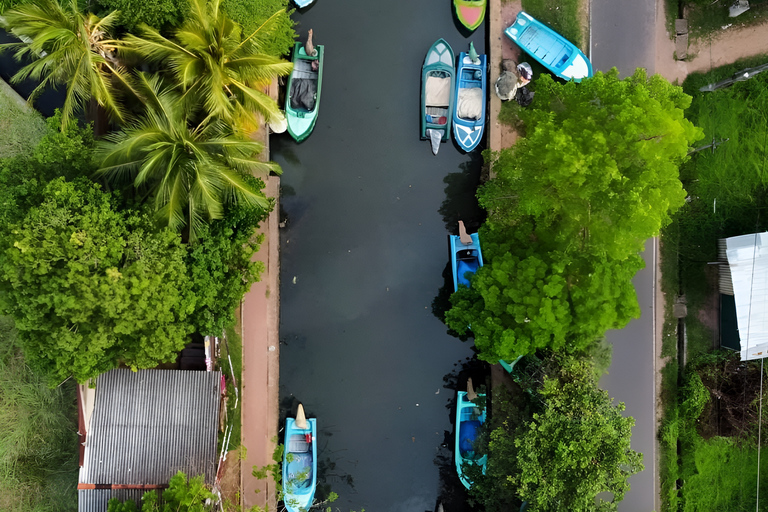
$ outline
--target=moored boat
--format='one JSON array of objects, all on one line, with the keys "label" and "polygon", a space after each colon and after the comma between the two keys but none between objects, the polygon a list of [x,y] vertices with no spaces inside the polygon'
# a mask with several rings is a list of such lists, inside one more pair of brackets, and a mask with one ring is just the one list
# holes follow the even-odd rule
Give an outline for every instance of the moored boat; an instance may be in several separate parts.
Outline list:
[{"label": "moored boat", "polygon": [[477,146],[483,136],[486,114],[487,65],[486,55],[477,55],[471,45],[469,54],[461,52],[458,59],[456,87],[454,102],[453,129],[457,144],[465,151],[469,152]]},{"label": "moored boat", "polygon": [[478,400],[482,403],[486,397],[485,393],[476,394],[472,388],[472,382],[470,378],[467,383],[467,391],[459,391],[457,397],[456,419],[455,428],[456,432],[455,439],[455,463],[458,475],[463,485],[469,490],[472,483],[465,473],[464,465],[480,465],[484,474],[486,469],[487,455],[480,455],[477,451],[476,443],[486,418],[486,410],[485,405],[479,406],[472,400]]},{"label": "moored boat", "polygon": [[535,19],[525,12],[521,11],[512,25],[503,32],[524,51],[530,55],[557,76],[565,80],[572,80],[579,82],[583,79],[593,76],[592,66],[588,58],[573,44],[552,29]]},{"label": "moored boat", "polygon": [[283,463],[282,468],[283,490],[283,501],[287,512],[306,512],[312,505],[317,483],[317,431],[316,418],[306,419],[302,404],[299,404],[296,418],[287,418],[285,429]]},{"label": "moored boat", "polygon": [[450,140],[450,134],[455,81],[454,54],[449,44],[442,37],[432,45],[427,53],[422,69],[421,114],[421,139],[430,140],[433,153],[437,154],[440,142]]},{"label": "moored boat", "polygon": [[317,119],[321,94],[324,51],[324,45],[318,45],[314,48],[313,55],[308,54],[305,46],[298,42],[294,46],[292,61],[295,66],[289,78],[286,99],[285,114],[287,122],[287,129],[291,136],[298,142],[305,140],[313,130]]},{"label": "moored boat", "polygon": [[459,221],[459,235],[449,235],[453,279],[455,291],[458,291],[459,285],[470,286],[469,278],[468,274],[474,274],[479,268],[483,266],[483,260],[479,237],[478,233],[467,234],[463,221]]},{"label": "moored boat", "polygon": [[303,8],[308,6],[312,4],[316,0],[294,0],[295,5],[299,8]]},{"label": "moored boat", "polygon": [[484,20],[487,4],[487,0],[453,0],[455,10],[458,20],[467,28],[472,31],[479,27]]}]

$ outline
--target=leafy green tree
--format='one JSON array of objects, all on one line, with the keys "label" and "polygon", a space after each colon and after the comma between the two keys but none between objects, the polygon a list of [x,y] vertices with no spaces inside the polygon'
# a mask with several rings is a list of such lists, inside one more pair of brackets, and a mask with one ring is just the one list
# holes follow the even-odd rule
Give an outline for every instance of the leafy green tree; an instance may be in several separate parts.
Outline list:
[{"label": "leafy green tree", "polygon": [[90,125],[82,127],[72,121],[62,128],[61,113],[57,110],[55,115],[47,119],[47,132],[30,154],[0,159],[0,227],[21,221],[32,206],[39,205],[42,200],[42,192],[49,181],[61,176],[71,178],[90,175],[95,169],[93,161],[94,138]]},{"label": "leafy green tree", "polygon": [[0,26],[19,38],[20,42],[2,44],[0,48],[15,49],[15,59],[31,58],[32,62],[21,68],[12,78],[12,82],[17,83],[29,78],[40,82],[28,98],[30,102],[48,87],[66,84],[66,93],[62,109],[62,126],[66,125],[85,104],[92,98],[118,121],[125,121],[124,111],[117,98],[113,80],[127,87],[127,74],[116,58],[116,41],[110,39],[109,33],[117,18],[117,13],[113,12],[102,18],[90,13],[82,13],[76,0],[34,0],[5,11],[0,19]]},{"label": "leafy green tree", "polygon": [[204,224],[212,220],[222,218],[225,204],[242,202],[265,211],[271,208],[270,203],[259,189],[245,179],[253,170],[278,171],[276,164],[261,162],[256,155],[263,149],[261,144],[231,134],[226,126],[214,120],[195,126],[190,122],[191,111],[183,106],[181,96],[176,90],[162,87],[159,77],[139,73],[135,87],[143,97],[147,108],[144,117],[120,131],[107,135],[97,151],[97,158],[102,162],[98,174],[119,185],[132,184],[140,194],[149,194],[160,224],[177,231],[187,226],[190,240],[196,240]]},{"label": "leafy green tree", "polygon": [[204,123],[212,119],[218,119],[235,128],[248,132],[256,128],[254,113],[260,114],[267,121],[282,117],[277,103],[267,94],[261,90],[275,78],[288,75],[292,69],[291,63],[263,52],[262,46],[275,30],[275,21],[281,19],[282,10],[275,13],[253,32],[246,36],[241,31],[241,27],[227,16],[221,8],[220,0],[190,0],[190,14],[182,26],[174,32],[174,39],[168,39],[151,27],[142,26],[141,37],[129,35],[125,38],[126,50],[138,52],[146,61],[169,69],[174,81],[183,91],[182,99],[186,109],[195,109],[202,104],[206,116]]},{"label": "leafy green tree", "polygon": [[647,78],[644,70],[638,69],[633,76],[620,80],[616,68],[605,74],[598,72],[594,77],[579,84],[556,82],[546,74],[536,80],[536,93],[533,108],[522,112],[526,136],[512,147],[502,151],[492,164],[497,177],[480,190],[478,196],[493,222],[512,225],[526,218],[535,218],[534,234],[542,240],[555,243],[566,252],[588,252],[620,259],[643,248],[643,243],[670,221],[670,215],[684,203],[685,195],[679,177],[678,166],[686,160],[691,144],[702,137],[702,132],[684,118],[684,111],[691,103],[690,97],[658,75]]},{"label": "leafy green tree", "polygon": [[31,208],[22,221],[11,225],[0,237],[0,308],[14,318],[24,352],[30,361],[55,380],[72,376],[81,383],[122,363],[135,369],[148,368],[173,360],[187,342],[192,329],[189,318],[195,303],[184,263],[185,251],[178,235],[168,230],[156,232],[146,218],[132,212],[116,212],[112,197],[84,178],[74,183],[58,178],[45,188],[41,205]]},{"label": "leafy green tree", "polygon": [[130,32],[134,32],[138,26],[144,24],[162,30],[179,26],[187,15],[189,8],[187,0],[99,0],[98,4],[105,10],[119,12],[118,22],[121,27]]},{"label": "leafy green tree", "polygon": [[451,298],[452,307],[446,314],[446,324],[463,335],[471,329],[481,359],[494,363],[501,359],[513,360],[520,355],[532,354],[539,349],[550,349],[574,353],[586,350],[609,329],[620,328],[640,313],[631,279],[643,265],[643,260],[636,254],[621,260],[553,250],[531,237],[526,229],[501,229],[486,225],[480,231],[484,255],[491,262],[480,269],[472,279],[471,288],[461,287]]},{"label": "leafy green tree", "polygon": [[446,325],[462,334],[471,328],[482,359],[492,362],[532,353],[537,349],[547,348],[575,353],[591,347],[609,329],[620,328],[640,313],[630,279],[643,264],[638,255],[646,239],[656,235],[686,199],[677,167],[686,160],[690,145],[701,136],[701,131],[684,118],[684,109],[690,105],[690,97],[657,75],[650,78],[639,68],[632,77],[620,80],[615,69],[606,74],[600,73],[581,83],[557,83],[545,74],[536,81],[536,96],[531,109],[521,110],[525,137],[493,157],[494,177],[477,192],[481,205],[488,210],[488,219],[481,233],[485,264],[473,278],[471,289],[460,290],[451,297],[452,307],[446,314]]},{"label": "leafy green tree", "polygon": [[[259,248],[263,240],[263,235],[255,236],[254,231],[260,222],[266,219],[268,211],[245,204],[239,204],[228,207],[222,219],[202,227],[199,237],[199,242],[188,247],[187,272],[192,282],[192,288],[196,296],[195,312],[192,317],[196,332],[205,335],[221,335],[225,327],[235,323],[234,313],[244,295],[258,279],[265,266],[261,261],[252,261],[253,255]],[[252,185],[256,189],[263,187],[256,178],[246,178],[246,181],[257,182]]]},{"label": "leafy green tree", "polygon": [[[585,360],[558,358],[557,363],[550,368],[537,395],[542,402],[537,412],[533,412],[528,419],[521,421],[514,406],[494,401],[494,406],[500,416],[490,434],[488,468],[485,476],[477,475],[477,485],[471,489],[472,496],[484,503],[489,511],[505,510],[504,504],[512,501],[515,495],[529,503],[531,510],[572,512],[615,511],[629,488],[627,478],[643,469],[642,455],[630,449],[631,434],[634,418],[623,417],[624,404],[613,405],[608,393],[598,388],[592,364]],[[612,498],[600,493],[611,493]]]}]

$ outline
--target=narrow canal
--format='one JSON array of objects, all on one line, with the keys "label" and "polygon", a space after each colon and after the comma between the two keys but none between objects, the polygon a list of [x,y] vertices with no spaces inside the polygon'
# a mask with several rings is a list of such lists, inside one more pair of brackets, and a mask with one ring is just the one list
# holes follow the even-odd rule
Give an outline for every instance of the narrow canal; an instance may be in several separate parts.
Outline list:
[{"label": "narrow canal", "polygon": [[466,51],[471,40],[480,54],[486,47],[483,27],[470,35],[460,32],[448,2],[397,0],[379,3],[321,0],[295,17],[302,42],[313,28],[315,44],[325,44],[325,64],[319,120],[310,138],[298,145],[286,134],[271,137],[272,158],[282,166],[281,295],[281,410],[283,419],[302,401],[308,415],[319,418],[320,487],[338,493],[340,510],[415,511],[434,510],[438,499],[463,499],[451,456],[452,412],[456,386],[472,357],[471,344],[449,336],[443,323],[433,313],[433,302],[446,282],[444,272],[449,261],[447,236],[461,216],[473,231],[480,219],[473,197],[482,163],[478,153],[465,155],[452,142],[443,144],[437,157],[432,155],[428,142],[419,140],[420,71],[427,50],[440,36],[450,42],[455,52]]}]

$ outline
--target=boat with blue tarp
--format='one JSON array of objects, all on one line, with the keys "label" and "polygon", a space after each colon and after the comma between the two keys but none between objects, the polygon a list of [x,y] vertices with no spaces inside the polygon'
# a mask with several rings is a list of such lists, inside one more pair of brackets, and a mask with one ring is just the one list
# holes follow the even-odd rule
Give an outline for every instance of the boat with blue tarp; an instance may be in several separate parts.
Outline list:
[{"label": "boat with blue tarp", "polygon": [[483,474],[485,473],[487,461],[487,454],[478,454],[476,443],[486,419],[485,394],[474,392],[471,379],[467,381],[467,391],[459,391],[457,396],[455,448],[455,463],[458,475],[463,485],[469,490],[472,483],[467,476],[464,469],[465,465],[477,465],[482,467]]},{"label": "boat with blue tarp", "polygon": [[455,292],[462,285],[469,287],[470,283],[469,279],[479,268],[483,266],[483,260],[479,237],[478,233],[467,234],[463,221],[459,221],[459,235],[449,235],[449,239],[451,255],[452,271]]},{"label": "boat with blue tarp", "polygon": [[317,484],[317,426],[315,418],[306,419],[303,406],[299,404],[296,418],[286,418],[282,472],[284,498],[283,501],[287,512],[304,512],[310,509],[313,502]]}]

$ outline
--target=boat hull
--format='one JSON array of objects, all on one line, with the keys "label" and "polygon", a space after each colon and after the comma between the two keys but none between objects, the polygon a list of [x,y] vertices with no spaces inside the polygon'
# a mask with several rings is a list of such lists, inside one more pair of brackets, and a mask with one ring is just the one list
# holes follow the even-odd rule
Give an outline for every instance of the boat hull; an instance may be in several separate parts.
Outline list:
[{"label": "boat hull", "polygon": [[[421,114],[421,139],[425,140],[429,138],[427,130],[437,130],[441,132],[440,140],[444,142],[450,140],[451,128],[451,122],[453,111],[453,92],[455,88],[455,70],[454,63],[455,59],[453,51],[449,44],[443,39],[438,39],[430,48],[425,59],[422,69]],[[431,86],[436,85],[444,85],[447,90],[447,99],[442,93],[442,88],[438,92]],[[443,82],[448,78],[450,82]],[[442,84],[436,83],[443,80]]]},{"label": "boat hull", "polygon": [[504,30],[505,34],[523,50],[561,79],[579,82],[583,79],[593,76],[592,66],[588,58],[574,45],[558,33],[521,10],[512,26]]},{"label": "boat hull", "polygon": [[294,0],[294,2],[298,8],[303,8],[308,6],[314,3],[315,0]]},{"label": "boat hull", "polygon": [[[468,464],[481,466],[484,474],[487,462],[487,454],[477,458],[472,445],[486,419],[486,411],[483,407],[481,411],[472,401],[467,399],[467,392],[459,391],[457,397],[456,418],[455,427],[456,431],[455,440],[455,464],[458,475],[463,485],[469,490],[472,483],[464,472],[463,466]],[[478,397],[485,397],[485,394],[478,394]]]},{"label": "boat hull", "polygon": [[487,6],[487,0],[454,0],[454,7],[458,20],[467,28],[472,31],[478,28],[483,23]]},{"label": "boat hull", "polygon": [[[302,44],[297,42],[294,47],[292,61],[294,65],[294,69],[289,77],[286,95],[285,113],[287,124],[287,132],[298,142],[305,140],[311,133],[317,120],[321,96],[324,53],[324,45],[315,46],[317,53],[316,57],[307,55]],[[296,106],[293,98],[299,80],[306,80],[309,87],[312,82],[316,87],[313,108],[309,109],[304,106]],[[313,61],[317,61],[317,70],[312,72],[311,67]]]},{"label": "boat hull", "polygon": [[[473,63],[466,52],[460,52],[457,67],[457,83],[454,101],[453,130],[455,140],[462,150],[468,152],[473,150],[479,143],[483,136],[486,117],[487,93],[487,55],[479,55],[479,64]],[[482,110],[479,119],[463,118],[459,116],[461,112],[460,103],[461,91],[476,88],[481,89],[482,105]]]},{"label": "boat hull", "polygon": [[[308,429],[297,428],[295,419],[289,417],[286,421],[282,473],[284,495],[283,499],[286,510],[290,512],[304,512],[310,508],[314,499],[317,482],[317,420],[313,418],[306,420]],[[311,440],[307,443],[307,435],[311,435]]]},{"label": "boat hull", "polygon": [[[476,270],[483,266],[483,261],[478,232],[470,235],[472,243],[468,245],[463,244],[458,235],[450,235],[449,239],[451,255],[452,271],[455,291],[458,291],[459,285],[469,286],[466,274],[470,272],[476,272]],[[468,263],[466,266],[461,264],[466,261]]]}]

